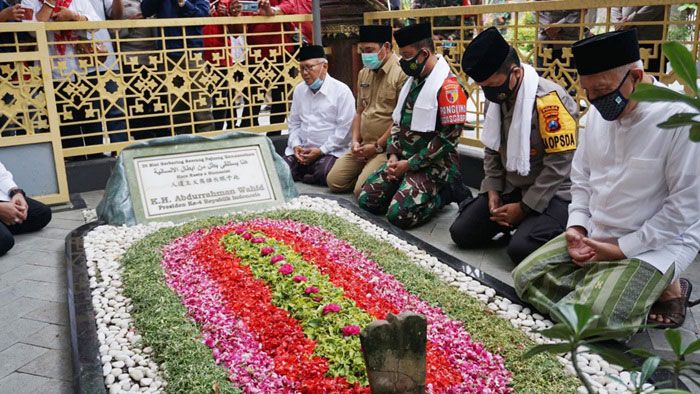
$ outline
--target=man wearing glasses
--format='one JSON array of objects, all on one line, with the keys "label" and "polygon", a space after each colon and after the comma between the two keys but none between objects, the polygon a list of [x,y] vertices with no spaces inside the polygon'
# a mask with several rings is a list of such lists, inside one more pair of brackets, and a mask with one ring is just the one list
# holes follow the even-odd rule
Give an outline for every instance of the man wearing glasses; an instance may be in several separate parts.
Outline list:
[{"label": "man wearing glasses", "polygon": [[353,95],[348,86],[328,75],[328,63],[322,46],[314,45],[301,47],[298,55],[301,75],[304,81],[296,86],[293,95],[292,105],[287,121],[289,133],[288,143],[285,153],[285,160],[289,166],[294,180],[310,184],[326,185],[326,178],[337,158],[348,152],[350,143],[350,130],[355,112]]}]

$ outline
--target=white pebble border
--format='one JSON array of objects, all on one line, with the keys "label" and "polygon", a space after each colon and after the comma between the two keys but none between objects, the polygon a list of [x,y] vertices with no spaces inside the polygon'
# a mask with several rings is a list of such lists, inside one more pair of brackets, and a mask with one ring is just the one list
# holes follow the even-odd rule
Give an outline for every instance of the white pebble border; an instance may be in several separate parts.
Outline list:
[{"label": "white pebble border", "polygon": [[[96,318],[100,352],[106,386],[110,394],[123,393],[160,393],[165,391],[167,385],[159,366],[149,358],[152,351],[149,347],[143,348],[140,335],[135,332],[134,322],[129,313],[132,309],[131,300],[123,295],[120,258],[132,244],[160,228],[173,226],[172,222],[125,227],[99,226],[84,237],[84,244]],[[286,204],[280,209],[305,209],[335,215],[359,226],[363,231],[379,240],[386,241],[409,256],[413,263],[433,272],[443,281],[480,301],[496,315],[508,320],[537,343],[556,343],[534,331],[553,326],[552,322],[541,315],[496,294],[495,290],[485,286],[462,272],[456,271],[436,258],[340,206],[336,201],[306,196],[301,196]],[[610,364],[595,354],[583,353],[579,360],[579,365],[599,394],[631,393],[632,384],[630,373],[619,366]],[[576,375],[568,354],[557,359],[564,365],[566,372]],[[627,386],[615,381],[607,375],[618,376]],[[93,217],[89,211],[84,211],[85,219]],[[647,383],[645,393],[655,389]],[[585,387],[579,386],[577,391],[586,394]]]}]

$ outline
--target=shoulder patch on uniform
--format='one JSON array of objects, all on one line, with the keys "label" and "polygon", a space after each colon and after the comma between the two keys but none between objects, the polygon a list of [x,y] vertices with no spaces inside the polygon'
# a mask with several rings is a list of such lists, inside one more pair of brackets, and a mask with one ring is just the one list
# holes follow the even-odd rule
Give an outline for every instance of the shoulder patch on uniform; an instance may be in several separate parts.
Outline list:
[{"label": "shoulder patch on uniform", "polygon": [[577,125],[576,121],[566,108],[555,90],[545,95],[537,98],[537,109],[539,121],[539,129],[546,153],[557,153],[575,150],[577,146]]},{"label": "shoulder patch on uniform", "polygon": [[438,96],[438,103],[440,119],[442,125],[448,125],[463,124],[466,122],[467,108],[467,96],[455,77],[448,77],[444,82]]}]

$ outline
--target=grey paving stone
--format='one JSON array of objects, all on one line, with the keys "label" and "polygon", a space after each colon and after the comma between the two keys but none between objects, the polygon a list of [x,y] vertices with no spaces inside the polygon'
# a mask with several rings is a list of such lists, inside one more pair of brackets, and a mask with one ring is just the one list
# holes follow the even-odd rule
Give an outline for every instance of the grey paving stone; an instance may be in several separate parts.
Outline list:
[{"label": "grey paving stone", "polygon": [[34,250],[26,250],[19,256],[29,264],[37,266],[54,267],[58,268],[65,273],[65,254],[64,250],[49,252]]},{"label": "grey paving stone", "polygon": [[35,391],[35,394],[68,394],[73,393],[73,387],[72,382],[53,379],[51,379],[42,386]]},{"label": "grey paving stone", "polygon": [[22,317],[26,319],[34,320],[59,325],[68,325],[68,317],[67,302],[57,302],[42,300],[37,300],[40,306],[24,314]]},{"label": "grey paving stone", "polygon": [[10,302],[0,306],[0,334],[3,330],[5,324],[21,317],[25,313],[41,306],[42,302],[34,298],[24,297],[19,297]]},{"label": "grey paving stone", "polygon": [[65,283],[65,271],[63,268],[55,267],[50,267],[28,264],[24,264],[11,271],[4,274],[0,275],[0,288],[11,286],[26,279],[29,279],[42,282],[59,283]]},{"label": "grey paving stone", "polygon": [[0,288],[0,305],[4,305],[9,303],[16,299],[21,297],[21,295],[16,287],[12,286]]},{"label": "grey paving stone", "polygon": [[0,276],[10,271],[11,271],[20,266],[26,264],[25,259],[21,258],[27,251],[21,251],[20,253],[14,254],[10,254],[3,256],[0,260]]},{"label": "grey paving stone", "polygon": [[26,342],[26,340],[36,333],[50,325],[50,324],[42,322],[20,318],[16,318],[8,321],[4,321],[0,327],[0,351],[7,349],[19,342]]},{"label": "grey paving stone", "polygon": [[71,231],[85,223],[82,219],[72,219],[52,218],[51,222],[49,223],[48,228],[53,228],[66,230]]},{"label": "grey paving stone", "polygon": [[43,386],[52,380],[44,377],[28,374],[15,372],[1,379],[0,380],[0,394],[33,394],[42,389]]},{"label": "grey paving stone", "polygon": [[0,378],[3,378],[13,372],[50,351],[48,349],[21,343],[17,343],[12,346],[4,350],[0,351]]},{"label": "grey paving stone", "polygon": [[61,239],[50,239],[41,237],[41,232],[21,235],[14,238],[16,242],[13,250],[19,253],[19,252],[29,250],[37,250],[49,252],[63,251],[65,248],[65,240]]},{"label": "grey paving stone", "polygon": [[27,297],[56,302],[62,302],[66,301],[66,290],[64,285],[53,283],[30,280],[24,280],[16,286],[21,294]]},{"label": "grey paving stone", "polygon": [[70,331],[68,326],[42,323],[46,325],[38,331],[22,340],[21,342],[37,346],[59,350],[68,350],[70,347]]},{"label": "grey paving stone", "polygon": [[69,352],[52,349],[48,350],[44,353],[23,366],[19,370],[19,372],[28,373],[55,379],[69,381],[72,377],[72,366]]}]

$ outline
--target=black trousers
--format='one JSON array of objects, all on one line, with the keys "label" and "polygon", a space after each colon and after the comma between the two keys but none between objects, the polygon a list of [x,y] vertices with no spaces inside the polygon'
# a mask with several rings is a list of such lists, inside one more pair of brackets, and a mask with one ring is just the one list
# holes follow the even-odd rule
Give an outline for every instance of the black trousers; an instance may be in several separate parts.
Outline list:
[{"label": "black trousers", "polygon": [[0,256],[6,254],[14,245],[14,235],[37,231],[43,228],[50,222],[52,215],[50,208],[42,203],[27,197],[28,211],[27,219],[23,223],[8,226],[0,221]]},{"label": "black trousers", "polygon": [[[568,218],[568,202],[554,196],[542,214],[533,211],[518,225],[517,230],[509,242],[507,252],[513,262],[517,264],[537,249],[564,231]],[[468,249],[483,247],[491,241],[494,236],[500,233],[509,234],[511,229],[502,226],[490,220],[487,194],[482,194],[461,206],[459,215],[450,228],[450,233],[453,240],[459,247]],[[501,195],[503,204],[519,202],[521,198],[520,192]]]}]

